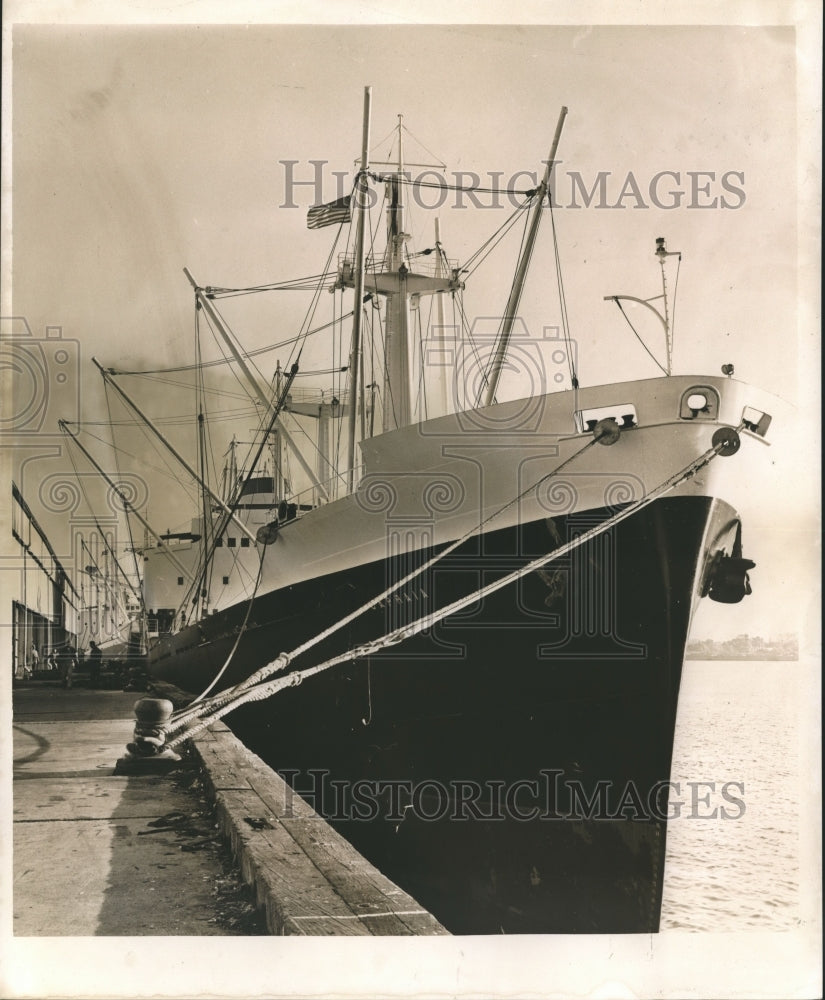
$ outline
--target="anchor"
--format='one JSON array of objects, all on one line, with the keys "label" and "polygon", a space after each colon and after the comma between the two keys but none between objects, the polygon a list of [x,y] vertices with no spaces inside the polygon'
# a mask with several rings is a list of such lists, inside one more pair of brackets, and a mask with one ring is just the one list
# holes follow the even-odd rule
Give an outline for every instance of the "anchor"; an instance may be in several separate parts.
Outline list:
[{"label": "anchor", "polygon": [[736,532],[730,556],[719,550],[713,556],[708,568],[701,596],[708,596],[715,602],[728,604],[739,603],[745,597],[752,593],[748,572],[756,566],[755,562],[742,556],[742,527],[740,522],[737,526]]},{"label": "anchor", "polygon": [[734,555],[728,556],[718,552],[714,557],[710,570],[707,594],[714,602],[731,604],[740,602],[746,596],[752,593],[748,572],[756,566],[755,562],[749,559]]}]

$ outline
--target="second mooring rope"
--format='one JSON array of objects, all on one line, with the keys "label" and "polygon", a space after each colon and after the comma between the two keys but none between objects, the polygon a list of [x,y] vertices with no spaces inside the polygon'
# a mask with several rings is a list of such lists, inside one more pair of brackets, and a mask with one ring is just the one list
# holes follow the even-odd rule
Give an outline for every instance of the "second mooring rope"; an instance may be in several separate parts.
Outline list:
[{"label": "second mooring rope", "polygon": [[[632,516],[698,472],[726,448],[728,442],[724,438],[692,462],[616,514],[572,540],[465,596],[408,624],[367,643],[362,644],[312,667],[297,671],[285,677],[251,685],[246,681],[242,691],[240,685],[234,690],[231,698],[202,716],[197,724],[184,730],[166,743],[167,747],[173,748],[201,731],[241,705],[266,699],[289,687],[297,686],[306,679],[343,663],[369,656],[412,637],[434,624],[560,558]],[[283,653],[263,669],[270,673],[282,671],[303,647],[299,647],[290,654]],[[170,735],[185,726],[188,719],[170,730]],[[373,601],[367,606],[371,607],[377,602]]]}]

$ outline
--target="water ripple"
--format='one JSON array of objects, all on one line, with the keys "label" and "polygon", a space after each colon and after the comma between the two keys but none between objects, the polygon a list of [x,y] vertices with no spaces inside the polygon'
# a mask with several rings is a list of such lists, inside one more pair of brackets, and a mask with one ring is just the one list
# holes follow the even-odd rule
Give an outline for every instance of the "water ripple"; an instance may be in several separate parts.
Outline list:
[{"label": "water ripple", "polygon": [[683,796],[683,814],[669,824],[661,929],[701,931],[781,930],[796,927],[799,919],[798,815],[803,785],[799,767],[798,742],[800,735],[794,677],[799,673],[794,663],[736,663],[688,661],[685,669],[672,768],[673,782],[715,782],[716,793],[703,809],[703,818],[716,804],[737,812],[717,794],[725,781],[744,783],[744,813],[736,819],[700,818],[691,814],[689,794]]}]

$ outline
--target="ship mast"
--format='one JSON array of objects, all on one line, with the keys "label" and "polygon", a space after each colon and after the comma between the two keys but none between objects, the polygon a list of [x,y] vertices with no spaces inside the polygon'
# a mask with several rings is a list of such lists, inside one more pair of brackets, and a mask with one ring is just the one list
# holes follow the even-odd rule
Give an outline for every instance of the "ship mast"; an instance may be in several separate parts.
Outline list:
[{"label": "ship mast", "polygon": [[364,241],[365,219],[367,208],[367,171],[369,163],[370,114],[371,106],[371,86],[366,86],[364,92],[364,103],[361,164],[356,187],[356,205],[357,215],[353,321],[352,342],[350,360],[350,376],[351,396],[348,417],[348,490],[353,493],[355,474],[355,454],[357,399],[360,381],[361,353],[361,329],[363,309],[364,285]]},{"label": "ship mast", "polygon": [[668,307],[668,296],[665,265],[666,258],[670,256],[677,256],[681,262],[681,253],[677,251],[667,251],[665,238],[656,238],[656,254],[660,263],[662,279],[662,295],[664,315],[664,324],[666,344],[666,375],[672,375],[672,364],[673,344],[671,320]]},{"label": "ship mast", "polygon": [[[391,166],[391,172],[373,177],[387,185],[387,245],[382,259],[370,256],[365,262],[362,231],[365,212],[366,165],[368,161],[368,119],[365,114],[364,144],[357,188],[359,213],[355,255],[340,262],[336,288],[355,288],[355,301],[353,347],[350,362],[350,384],[354,391],[364,380],[360,375],[362,360],[360,333],[364,294],[386,297],[384,335],[383,432],[394,431],[411,423],[411,395],[408,335],[410,299],[440,292],[453,292],[463,287],[456,272],[446,274],[443,267],[426,274],[405,258],[404,247],[408,237],[404,225],[403,183],[406,179],[402,145],[403,119],[399,114],[397,126],[399,146],[397,159],[391,162],[373,161],[372,165]],[[349,414],[350,476],[349,487],[354,488],[355,400]],[[444,164],[406,163],[410,166],[445,169]],[[368,113],[369,102],[365,96],[365,109]]]},{"label": "ship mast", "polygon": [[403,178],[402,115],[398,114],[398,159],[394,176],[389,177],[389,203],[387,211],[387,237],[386,266],[388,271],[397,277],[395,289],[388,294],[385,339],[385,364],[387,376],[384,403],[383,430],[387,431],[408,425],[411,419],[409,357],[408,268],[404,260],[404,247],[407,236],[404,230]]},{"label": "ship mast", "polygon": [[545,197],[548,191],[549,182],[564,122],[568,109],[562,106],[542,181],[536,191],[527,236],[524,243],[505,310],[501,331],[496,346],[487,382],[487,389],[484,405],[488,406],[494,403],[512,329],[516,318],[525,280],[538,232]]}]

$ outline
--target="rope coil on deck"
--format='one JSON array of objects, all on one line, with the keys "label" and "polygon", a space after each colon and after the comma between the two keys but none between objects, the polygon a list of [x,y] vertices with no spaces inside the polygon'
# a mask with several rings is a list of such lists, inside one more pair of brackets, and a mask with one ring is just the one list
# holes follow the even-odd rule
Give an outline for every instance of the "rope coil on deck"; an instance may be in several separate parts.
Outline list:
[{"label": "rope coil on deck", "polygon": [[193,716],[180,717],[177,724],[170,732],[179,732],[166,744],[170,749],[182,743],[243,704],[266,699],[286,688],[300,684],[303,680],[343,663],[368,656],[408,639],[434,624],[564,556],[632,516],[683,482],[691,478],[720,454],[729,455],[734,453],[731,448],[739,433],[732,428],[720,428],[726,434],[715,433],[713,446],[692,462],[616,514],[568,542],[469,594],[404,626],[311,667],[298,671],[284,678],[263,682],[252,679],[283,670],[293,658],[377,603],[379,597],[290,653],[283,653],[244,682],[210,702],[197,706],[203,711],[197,724],[180,732]]}]

